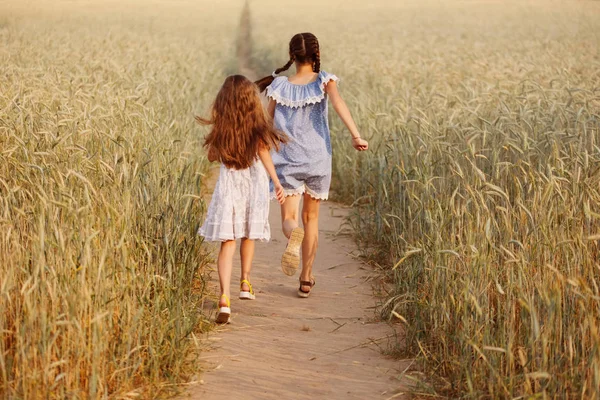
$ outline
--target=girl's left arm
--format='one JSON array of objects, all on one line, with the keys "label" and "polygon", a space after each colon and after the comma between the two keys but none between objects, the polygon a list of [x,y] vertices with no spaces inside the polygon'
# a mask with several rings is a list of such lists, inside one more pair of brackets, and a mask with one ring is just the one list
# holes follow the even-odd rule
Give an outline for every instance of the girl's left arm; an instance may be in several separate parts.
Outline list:
[{"label": "girl's left arm", "polygon": [[325,90],[328,95],[335,110],[352,135],[352,144],[355,149],[359,151],[364,151],[368,149],[368,142],[361,138],[355,123],[345,102],[342,98],[337,88],[337,84],[335,81],[331,81],[325,86]]},{"label": "girl's left arm", "polygon": [[285,196],[283,187],[280,182],[278,177],[268,148],[262,147],[258,153],[260,159],[268,174],[271,178],[274,184],[276,198],[280,204],[283,204],[285,200]]}]

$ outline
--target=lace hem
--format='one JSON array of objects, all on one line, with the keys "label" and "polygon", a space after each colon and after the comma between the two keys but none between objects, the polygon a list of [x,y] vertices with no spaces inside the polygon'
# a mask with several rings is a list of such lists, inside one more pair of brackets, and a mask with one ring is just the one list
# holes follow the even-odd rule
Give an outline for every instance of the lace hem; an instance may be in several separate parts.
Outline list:
[{"label": "lace hem", "polygon": [[318,193],[314,191],[307,187],[306,188],[306,193],[307,193],[313,198],[317,200],[328,200],[328,193]]},{"label": "lace hem", "polygon": [[[331,81],[340,81],[336,75],[321,71],[317,81],[304,85],[295,85],[290,83],[286,77],[280,77],[267,87],[267,97],[272,99],[277,103],[292,108],[297,108],[321,102],[325,97],[325,85]],[[312,90],[317,82],[319,83],[318,87],[318,91]],[[300,97],[294,100],[293,97]]]},{"label": "lace hem", "polygon": [[[284,189],[284,196],[286,197],[303,194],[305,191],[304,185],[300,187],[295,189]],[[276,196],[274,192],[270,192],[270,199],[272,200],[276,199]]]},{"label": "lace hem", "polygon": [[[304,185],[298,188],[294,189],[284,189],[284,193],[285,197],[287,197],[296,195],[300,195],[306,193],[316,200],[328,200],[328,193],[318,193],[312,190]],[[275,192],[270,193],[271,200],[276,199]]]},{"label": "lace hem", "polygon": [[268,242],[271,237],[269,225],[262,221],[254,221],[256,222],[245,223],[239,222],[231,224],[232,223],[215,222],[206,222],[203,226],[198,229],[197,234],[205,238],[206,241],[215,242],[219,242],[247,238],[251,240],[256,240]]},{"label": "lace hem", "polygon": [[299,108],[307,105],[320,103],[324,99],[325,95],[324,93],[318,96],[312,97],[305,100],[301,100],[293,101],[285,98],[275,93],[271,95],[269,93],[267,96],[273,99],[276,103],[292,108]]}]

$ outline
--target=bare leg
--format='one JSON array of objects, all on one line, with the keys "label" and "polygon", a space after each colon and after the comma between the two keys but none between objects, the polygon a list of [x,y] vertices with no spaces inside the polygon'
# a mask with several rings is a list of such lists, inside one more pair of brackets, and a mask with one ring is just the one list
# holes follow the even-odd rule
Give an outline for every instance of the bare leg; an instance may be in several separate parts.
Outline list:
[{"label": "bare leg", "polygon": [[[304,201],[302,211],[302,218],[305,234],[302,245],[302,271],[300,277],[301,281],[309,281],[313,278],[312,269],[318,246],[318,222],[320,206],[320,200],[314,199],[309,194],[304,194]],[[302,290],[306,291],[310,290],[310,286],[302,286]]]},{"label": "bare leg", "polygon": [[[254,240],[243,238],[241,241],[240,251],[241,263],[241,280],[249,280],[254,254],[255,248],[255,244]],[[245,283],[241,286],[243,291],[249,291],[250,287]]]},{"label": "bare leg", "polygon": [[281,206],[281,210],[282,228],[284,235],[289,239],[290,236],[293,229],[299,226],[298,218],[299,204],[301,199],[301,195],[294,195],[292,196],[287,196],[285,202]]},{"label": "bare leg", "polygon": [[[233,258],[236,247],[236,242],[233,240],[221,242],[221,245],[217,261],[218,271],[221,291],[221,295],[225,294],[229,298],[231,298],[230,288],[233,263]],[[225,301],[222,297],[219,301],[219,306],[227,306]]]}]

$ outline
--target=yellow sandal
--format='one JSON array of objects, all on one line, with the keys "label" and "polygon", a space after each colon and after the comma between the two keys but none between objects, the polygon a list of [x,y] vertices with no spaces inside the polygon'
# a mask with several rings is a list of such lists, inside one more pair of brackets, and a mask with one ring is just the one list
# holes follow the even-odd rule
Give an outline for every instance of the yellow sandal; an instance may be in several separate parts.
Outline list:
[{"label": "yellow sandal", "polygon": [[220,298],[225,298],[226,302],[226,306],[221,306],[219,307],[219,311],[215,321],[218,324],[225,324],[230,322],[231,311],[230,306],[230,301],[227,295],[223,294]]},{"label": "yellow sandal", "polygon": [[[240,285],[240,291],[239,298],[243,300],[255,300],[255,296],[252,285],[249,281],[244,279],[245,280],[241,280]],[[243,285],[244,283],[248,285],[249,289],[249,291],[244,291],[243,289]]]}]

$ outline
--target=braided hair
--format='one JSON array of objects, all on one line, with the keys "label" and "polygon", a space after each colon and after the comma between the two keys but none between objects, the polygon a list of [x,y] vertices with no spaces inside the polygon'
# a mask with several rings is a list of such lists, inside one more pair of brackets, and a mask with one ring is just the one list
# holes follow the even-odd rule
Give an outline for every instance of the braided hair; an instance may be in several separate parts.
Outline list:
[{"label": "braided hair", "polygon": [[320,71],[320,53],[318,52],[314,54],[313,59],[313,71],[317,73],[321,72]]},{"label": "braided hair", "polygon": [[313,71],[317,73],[320,72],[320,51],[318,39],[311,33],[300,33],[293,36],[289,44],[289,49],[290,59],[284,66],[275,70],[272,75],[263,78],[255,82],[261,92],[265,90],[273,81],[278,74],[289,69],[294,62],[299,62],[300,64],[311,63],[313,68]]}]

